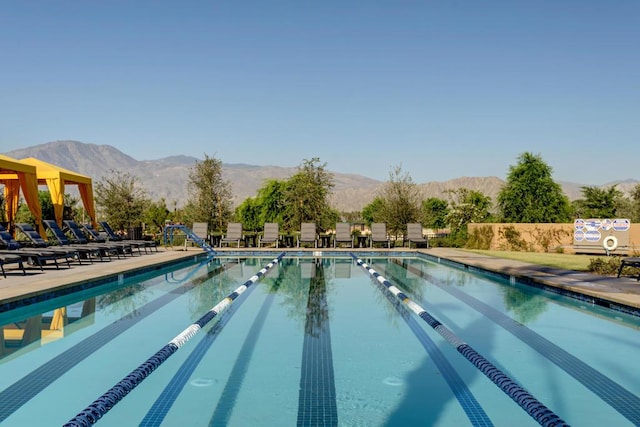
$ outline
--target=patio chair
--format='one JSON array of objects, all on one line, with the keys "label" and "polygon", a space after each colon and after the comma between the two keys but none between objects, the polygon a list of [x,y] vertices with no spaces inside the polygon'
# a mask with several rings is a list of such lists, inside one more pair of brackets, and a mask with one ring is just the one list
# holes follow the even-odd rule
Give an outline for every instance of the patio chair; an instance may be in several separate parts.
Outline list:
[{"label": "patio chair", "polygon": [[[86,253],[75,248],[56,246],[51,245],[41,237],[39,233],[28,223],[16,223],[15,226],[29,241],[29,247],[26,249],[38,248],[42,248],[49,252],[62,253],[73,259],[78,261],[79,264],[82,264],[82,255]],[[89,257],[86,257],[92,264],[93,260]]]},{"label": "patio chair", "polygon": [[236,242],[238,249],[240,246],[240,241],[242,238],[242,224],[235,222],[229,222],[227,225],[227,231],[226,235],[223,235],[220,241],[219,247],[222,247],[223,243],[227,243],[227,247],[231,242]]},{"label": "patio chair", "polygon": [[0,252],[0,269],[4,278],[7,278],[6,273],[4,267],[5,264],[11,264],[16,263],[22,271],[24,276],[26,273],[24,266],[22,256],[4,252]]},{"label": "patio chair", "polygon": [[388,249],[390,246],[390,239],[387,233],[386,228],[386,223],[371,223],[371,232],[370,245],[371,249],[376,243],[386,243]]},{"label": "patio chair", "polygon": [[140,249],[141,245],[133,242],[125,241],[112,241],[107,239],[107,237],[95,229],[91,223],[81,224],[84,230],[90,241],[101,243],[109,242],[115,244],[119,244],[125,247],[128,247],[132,256],[134,249],[137,251],[140,256],[142,253]]},{"label": "patio chair", "polygon": [[22,261],[27,261],[28,264],[37,265],[42,272],[43,266],[47,261],[54,261],[57,270],[59,268],[58,259],[64,259],[66,262],[68,267],[70,267],[69,258],[73,258],[73,254],[67,251],[53,251],[37,248],[23,248],[4,227],[0,224],[0,242],[3,248],[0,252],[7,255],[16,255],[21,257]]},{"label": "patio chair", "polygon": [[416,248],[420,244],[425,244],[428,249],[428,239],[423,235],[422,230],[422,225],[418,223],[407,223],[407,239],[409,243],[409,248],[411,248],[411,244],[412,242],[416,244]]},{"label": "patio chair", "polygon": [[334,248],[338,246],[341,243],[348,243],[349,247],[353,248],[353,237],[351,233],[351,223],[340,222],[336,224],[336,233],[334,239]]},{"label": "patio chair", "polygon": [[145,249],[145,253],[147,253],[147,248],[151,249],[155,248],[156,253],[158,251],[156,242],[152,240],[144,240],[124,239],[116,233],[106,221],[99,221],[98,223],[103,230],[108,236],[108,241],[123,241],[128,243],[137,244],[141,247]]},{"label": "patio chair", "polygon": [[316,223],[301,223],[301,231],[298,237],[298,243],[297,245],[299,248],[302,243],[313,243],[315,248],[317,248],[317,244]]},{"label": "patio chair", "polygon": [[60,228],[55,220],[42,220],[43,224],[48,231],[50,231],[59,245],[66,248],[72,248],[79,251],[81,254],[89,259],[94,258],[98,258],[103,262],[105,257],[110,258],[110,252],[102,247],[80,244],[73,244],[71,240],[66,235],[62,229]]},{"label": "patio chair", "polygon": [[274,243],[276,248],[278,248],[280,238],[279,231],[279,223],[264,223],[264,233],[259,237],[258,244],[258,248],[264,243]]},{"label": "patio chair", "polygon": [[63,223],[73,238],[72,243],[85,245],[86,244],[93,245],[97,247],[103,247],[110,253],[115,254],[118,258],[122,255],[125,256],[128,254],[133,255],[131,245],[124,245],[119,242],[107,242],[105,241],[99,242],[95,240],[90,240],[77,223],[72,220],[65,220]]}]

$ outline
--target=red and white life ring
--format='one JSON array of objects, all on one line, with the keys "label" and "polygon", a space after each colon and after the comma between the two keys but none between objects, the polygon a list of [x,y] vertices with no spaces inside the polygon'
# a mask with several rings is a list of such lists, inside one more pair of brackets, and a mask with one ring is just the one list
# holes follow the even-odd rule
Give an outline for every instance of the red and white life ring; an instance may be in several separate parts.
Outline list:
[{"label": "red and white life ring", "polygon": [[616,237],[612,235],[608,236],[603,239],[603,246],[605,250],[610,251],[615,251],[615,250],[618,246],[618,241]]}]

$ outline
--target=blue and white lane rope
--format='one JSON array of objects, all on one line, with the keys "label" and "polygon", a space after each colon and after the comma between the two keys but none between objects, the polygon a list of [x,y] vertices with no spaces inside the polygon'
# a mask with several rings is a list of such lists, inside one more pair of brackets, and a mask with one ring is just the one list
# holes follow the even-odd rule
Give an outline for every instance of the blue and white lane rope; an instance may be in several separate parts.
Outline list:
[{"label": "blue and white lane rope", "polygon": [[455,334],[424,310],[421,306],[410,299],[399,289],[393,285],[385,278],[352,253],[350,254],[356,262],[380,283],[386,287],[390,292],[404,303],[408,308],[425,321],[461,354],[521,407],[542,426],[551,427],[568,426],[567,423],[494,365],[477,352],[469,345],[460,339]]},{"label": "blue and white lane rope", "polygon": [[188,341],[194,336],[209,322],[221,312],[231,305],[233,301],[249,287],[261,278],[284,257],[285,253],[283,252],[273,260],[204,315],[178,335],[152,356],[118,383],[88,406],[71,420],[64,427],[89,426],[94,424],[113,407]]}]

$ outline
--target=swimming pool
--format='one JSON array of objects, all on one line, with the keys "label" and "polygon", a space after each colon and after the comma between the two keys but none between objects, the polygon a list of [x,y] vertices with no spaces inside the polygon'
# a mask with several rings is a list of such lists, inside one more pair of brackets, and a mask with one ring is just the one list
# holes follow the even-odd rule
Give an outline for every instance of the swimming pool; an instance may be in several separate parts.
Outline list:
[{"label": "swimming pool", "polygon": [[[463,342],[570,425],[638,425],[640,421],[640,384],[636,368],[640,346],[640,319],[475,271],[453,268],[420,256],[320,253],[315,256],[285,256],[274,264],[271,256],[222,257],[181,267],[161,275],[150,274],[105,285],[0,314],[4,332],[0,358],[0,422],[4,425],[64,425],[245,282],[251,284],[221,312],[99,420],[99,425],[192,426],[229,425],[343,425],[347,426],[406,425],[463,426],[468,425],[540,425],[537,421],[455,348]],[[372,280],[372,270],[400,289],[417,306],[446,328],[449,339],[400,303],[380,280]],[[274,266],[257,280],[255,275],[271,262]]]}]

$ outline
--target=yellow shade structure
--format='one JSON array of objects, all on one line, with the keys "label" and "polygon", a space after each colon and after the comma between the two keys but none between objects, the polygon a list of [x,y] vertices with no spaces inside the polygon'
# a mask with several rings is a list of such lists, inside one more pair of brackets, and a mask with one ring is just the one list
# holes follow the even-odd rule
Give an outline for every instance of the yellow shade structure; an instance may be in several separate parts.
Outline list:
[{"label": "yellow shade structure", "polygon": [[40,160],[35,158],[31,158],[20,159],[20,162],[35,166],[37,178],[39,183],[46,183],[50,191],[56,222],[62,227],[64,201],[64,197],[65,185],[77,185],[85,209],[90,218],[92,224],[97,228],[92,185],[92,179],[89,177]]},{"label": "yellow shade structure", "polygon": [[7,219],[10,223],[14,223],[19,201],[20,189],[31,212],[35,218],[38,231],[43,237],[46,236],[42,223],[42,211],[38,196],[38,189],[37,172],[35,166],[20,161],[4,155],[0,155],[0,184],[4,184],[4,195],[6,202],[5,208]]}]

